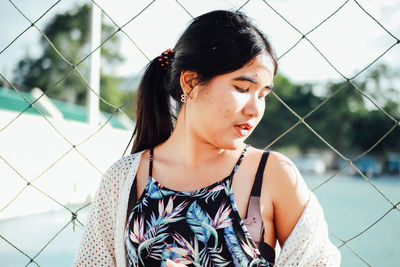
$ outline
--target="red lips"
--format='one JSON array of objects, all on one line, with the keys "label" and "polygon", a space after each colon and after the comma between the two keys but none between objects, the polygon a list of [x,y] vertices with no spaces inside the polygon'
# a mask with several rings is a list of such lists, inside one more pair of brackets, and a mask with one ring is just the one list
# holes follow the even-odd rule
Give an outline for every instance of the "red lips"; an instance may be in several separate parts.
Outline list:
[{"label": "red lips", "polygon": [[239,135],[243,137],[249,134],[250,131],[253,127],[253,125],[249,123],[239,123],[241,124],[237,124],[234,126],[237,131],[239,134]]},{"label": "red lips", "polygon": [[237,126],[246,130],[251,130],[253,127],[253,125],[249,123],[242,123],[240,124],[234,125]]}]

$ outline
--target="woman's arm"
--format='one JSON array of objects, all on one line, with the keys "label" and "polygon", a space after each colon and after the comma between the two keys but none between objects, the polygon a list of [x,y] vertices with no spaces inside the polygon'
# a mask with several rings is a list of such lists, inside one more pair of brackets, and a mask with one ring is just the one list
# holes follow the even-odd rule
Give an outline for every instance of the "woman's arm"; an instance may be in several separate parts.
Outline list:
[{"label": "woman's arm", "polygon": [[268,161],[268,168],[265,168],[264,177],[268,177],[270,185],[269,186],[269,194],[272,199],[274,210],[274,221],[277,238],[281,247],[283,245],[295,226],[302,214],[307,204],[310,195],[310,191],[307,186],[302,176],[293,162],[288,158],[279,152],[271,151]]},{"label": "woman's arm", "polygon": [[340,252],[331,242],[328,237],[328,229],[321,206],[320,206],[316,197],[308,188],[302,176],[293,162],[288,158],[279,152],[271,151],[266,168],[265,167],[263,185],[267,182],[269,186],[263,186],[263,191],[266,190],[272,201],[274,209],[274,223],[277,238],[282,249],[280,254],[276,262],[276,266],[286,266],[292,264],[300,266],[340,266]]}]

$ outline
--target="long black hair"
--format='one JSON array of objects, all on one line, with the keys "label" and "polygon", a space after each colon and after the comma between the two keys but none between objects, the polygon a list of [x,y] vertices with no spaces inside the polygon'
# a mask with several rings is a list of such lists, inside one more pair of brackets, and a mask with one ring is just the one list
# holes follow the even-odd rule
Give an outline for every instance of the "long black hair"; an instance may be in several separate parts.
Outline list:
[{"label": "long black hair", "polygon": [[253,24],[248,16],[239,11],[217,10],[195,17],[180,37],[173,49],[175,53],[169,70],[165,70],[156,57],[147,65],[139,86],[136,115],[137,120],[133,135],[134,141],[131,154],[157,145],[168,139],[172,132],[176,118],[171,105],[171,97],[177,102],[176,110],[180,109],[181,105],[180,98],[182,91],[180,84],[180,75],[183,70],[191,70],[197,72],[199,83],[206,84],[215,76],[232,72],[242,67],[256,56],[264,52],[268,53],[273,60],[275,76],[277,69],[277,61],[276,56],[266,36]]}]

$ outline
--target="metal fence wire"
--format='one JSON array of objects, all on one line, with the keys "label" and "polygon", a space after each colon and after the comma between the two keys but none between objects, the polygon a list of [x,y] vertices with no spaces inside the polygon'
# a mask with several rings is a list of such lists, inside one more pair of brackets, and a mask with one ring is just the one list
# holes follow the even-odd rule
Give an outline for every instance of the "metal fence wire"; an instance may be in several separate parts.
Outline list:
[{"label": "metal fence wire", "polygon": [[[380,143],[393,131],[399,131],[400,122],[382,108],[355,82],[355,78],[369,68],[400,43],[399,37],[392,33],[379,21],[367,11],[359,1],[353,0],[344,1],[337,9],[307,32],[302,32],[287,18],[276,9],[270,1],[261,0],[264,5],[282,19],[289,26],[301,36],[287,51],[279,55],[279,59],[283,58],[301,43],[308,42],[328,65],[343,78],[344,83],[338,90],[327,97],[317,106],[311,110],[304,116],[298,115],[279,95],[279,91],[271,93],[285,108],[299,119],[296,123],[265,147],[267,148],[286,135],[296,127],[303,124],[319,139],[335,153],[348,163],[338,170],[319,185],[312,189],[313,192],[328,182],[349,165],[357,171],[369,185],[387,201],[391,207],[379,218],[364,230],[345,240],[333,232],[329,231],[340,243],[339,248],[345,246],[367,266],[372,266],[350,246],[349,242],[362,235],[385,217],[393,210],[400,211],[399,206],[400,202],[394,204],[381,189],[352,163],[369,152]],[[0,238],[26,257],[26,266],[32,264],[39,266],[37,258],[55,238],[71,224],[84,226],[80,219],[80,212],[91,204],[90,203],[74,210],[61,203],[55,198],[35,185],[35,182],[51,169],[68,154],[75,151],[97,171],[101,174],[101,170],[79,149],[82,145],[101,131],[105,125],[110,123],[112,116],[94,132],[88,135],[86,139],[80,143],[73,143],[45,116],[37,106],[38,100],[45,94],[64,81],[71,73],[75,72],[92,92],[104,103],[114,109],[113,116],[122,112],[122,108],[132,100],[121,106],[116,106],[108,102],[92,89],[80,70],[80,65],[115,35],[123,34],[131,41],[132,48],[140,52],[145,58],[150,59],[135,41],[124,29],[129,24],[135,23],[136,19],[144,14],[156,1],[151,1],[138,14],[132,14],[132,18],[122,25],[118,25],[97,1],[87,1],[101,10],[103,16],[107,17],[116,28],[112,34],[103,40],[99,46],[84,57],[78,62],[69,62],[61,53],[39,26],[39,22],[62,1],[57,1],[52,5],[39,17],[35,20],[30,19],[17,4],[9,0],[16,11],[31,24],[0,51],[0,55],[8,49],[29,30],[33,28],[42,35],[54,51],[69,66],[69,70],[56,82],[48,88],[44,88],[43,94],[33,102],[27,99],[15,85],[4,74],[0,73],[1,79],[20,95],[27,103],[26,108],[6,124],[0,126],[0,139],[4,131],[30,108],[34,108],[54,130],[57,134],[63,138],[70,148],[58,158],[37,177],[26,177],[0,153],[0,159],[14,171],[19,178],[23,180],[25,184],[21,189],[4,207],[0,207],[0,214],[28,188],[32,188],[56,203],[71,214],[70,220],[51,237],[44,246],[39,249],[35,255],[29,255],[10,241],[0,231]],[[331,99],[348,85],[368,100],[389,119],[393,122],[393,126],[374,144],[367,150],[353,158],[345,157],[307,123],[307,118]],[[309,38],[310,34],[344,9],[350,3],[356,4],[363,13],[383,29],[392,39],[392,44],[378,56],[353,76],[349,77],[342,73],[332,62]],[[179,9],[191,17],[194,17],[181,1],[175,0],[176,5],[170,9]],[[248,0],[242,3],[237,9],[241,10],[252,1]]]}]

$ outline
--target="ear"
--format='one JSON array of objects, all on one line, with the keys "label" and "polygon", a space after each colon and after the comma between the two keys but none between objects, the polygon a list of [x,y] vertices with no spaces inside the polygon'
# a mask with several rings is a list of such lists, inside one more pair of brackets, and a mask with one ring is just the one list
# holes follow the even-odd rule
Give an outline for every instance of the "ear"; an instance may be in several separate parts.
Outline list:
[{"label": "ear", "polygon": [[183,70],[182,72],[181,70],[180,80],[180,84],[183,91],[184,92],[188,94],[190,94],[190,93],[194,87],[198,84],[198,75],[195,71],[187,70]]}]

